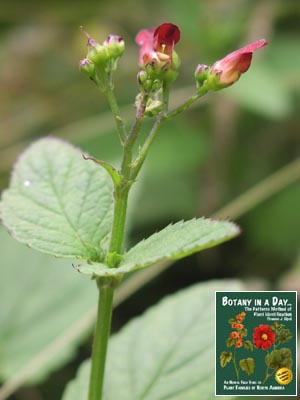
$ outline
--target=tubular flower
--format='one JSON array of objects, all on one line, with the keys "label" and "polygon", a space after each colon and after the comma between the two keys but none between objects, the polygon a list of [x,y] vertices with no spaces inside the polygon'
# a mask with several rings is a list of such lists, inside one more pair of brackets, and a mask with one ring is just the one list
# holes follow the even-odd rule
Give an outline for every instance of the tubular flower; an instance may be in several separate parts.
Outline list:
[{"label": "tubular flower", "polygon": [[203,65],[201,63],[197,68],[195,74],[196,79],[201,86],[204,82],[208,82],[208,88],[212,90],[218,90],[229,86],[236,82],[240,78],[241,74],[246,72],[249,68],[251,64],[253,52],[268,44],[265,39],[261,39],[246,45],[246,46],[231,53],[222,59],[215,62],[211,68],[204,69]]},{"label": "tubular flower", "polygon": [[275,340],[275,333],[269,325],[260,324],[259,326],[254,328],[253,338],[253,342],[256,347],[265,350],[269,349],[274,342]]},{"label": "tubular flower", "polygon": [[229,54],[222,59],[216,62],[212,67],[212,72],[218,75],[219,79],[219,84],[228,86],[234,83],[239,79],[241,74],[246,72],[249,68],[251,64],[253,52],[268,44],[265,39],[260,39],[244,47]]},{"label": "tubular flower", "polygon": [[147,29],[139,32],[136,37],[136,42],[140,48],[139,63],[140,68],[148,65],[155,66],[160,70],[165,67],[172,66],[175,60],[176,56],[174,49],[175,44],[180,40],[180,33],[179,29],[176,25],[169,23],[165,23],[154,29]]}]

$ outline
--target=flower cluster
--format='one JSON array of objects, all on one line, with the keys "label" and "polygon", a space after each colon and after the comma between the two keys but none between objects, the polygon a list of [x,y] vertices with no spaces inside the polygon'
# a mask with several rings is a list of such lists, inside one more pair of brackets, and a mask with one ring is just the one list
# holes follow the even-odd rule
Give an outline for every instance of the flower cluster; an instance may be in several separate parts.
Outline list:
[{"label": "flower cluster", "polygon": [[[180,39],[180,31],[178,27],[171,23],[164,23],[155,28],[143,29],[137,34],[135,40],[139,48],[139,58],[138,62],[140,69],[138,76],[138,82],[142,91],[154,93],[155,86],[159,92],[163,84],[170,84],[177,78],[180,61],[174,48]],[[194,74],[199,95],[210,90],[219,90],[228,87],[237,81],[241,75],[249,69],[252,60],[253,52],[268,44],[265,39],[260,39],[249,44],[217,61],[211,66],[203,64],[199,64],[196,69]],[[124,51],[125,45],[121,36],[115,35],[109,35],[107,40],[100,45],[82,29],[88,39],[87,44],[88,50],[88,54],[80,63],[80,69],[91,79],[99,84],[99,77],[104,72],[109,73],[116,69],[117,61]],[[151,109],[161,109],[161,104],[156,105],[156,99],[152,99]]]},{"label": "flower cluster", "polygon": [[80,70],[96,83],[100,83],[99,78],[104,71],[108,73],[116,69],[118,60],[123,54],[125,49],[125,45],[124,41],[122,37],[117,35],[109,35],[107,39],[101,45],[94,39],[81,27],[81,29],[87,37],[87,46],[88,50],[86,58],[80,61],[79,66]]},{"label": "flower cluster", "polygon": [[260,324],[260,325],[254,328],[253,337],[253,342],[256,347],[265,350],[269,349],[275,341],[275,333],[271,326],[269,325]]},{"label": "flower cluster", "polygon": [[232,331],[229,336],[229,342],[233,344],[235,348],[239,348],[243,346],[243,336],[247,336],[247,332],[244,326],[243,322],[246,315],[246,313],[245,312],[241,312],[232,319],[229,321],[231,325],[232,329],[235,329],[235,331]]}]

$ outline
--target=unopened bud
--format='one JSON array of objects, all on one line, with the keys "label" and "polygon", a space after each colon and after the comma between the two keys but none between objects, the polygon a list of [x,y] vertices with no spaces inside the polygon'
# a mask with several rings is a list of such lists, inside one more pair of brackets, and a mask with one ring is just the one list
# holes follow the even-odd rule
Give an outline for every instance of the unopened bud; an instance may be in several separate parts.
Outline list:
[{"label": "unopened bud", "polygon": [[195,73],[194,75],[197,82],[198,86],[202,86],[207,79],[209,74],[210,68],[210,67],[204,64],[198,64],[197,69],[196,67]]},{"label": "unopened bud", "polygon": [[81,31],[84,33],[88,40],[87,41],[88,52],[87,57],[90,60],[97,66],[101,67],[101,66],[105,65],[109,57],[109,55],[106,46],[99,44],[97,41],[90,37],[90,35],[85,31],[83,27],[80,27]]},{"label": "unopened bud", "polygon": [[154,100],[150,99],[147,104],[145,111],[145,115],[149,116],[153,116],[157,115],[161,110],[162,112],[163,106],[163,102],[159,100]]},{"label": "unopened bud", "polygon": [[82,72],[91,79],[96,82],[98,82],[98,79],[94,63],[87,58],[85,58],[79,62],[79,68],[81,72]]},{"label": "unopened bud", "polygon": [[125,48],[125,43],[122,37],[117,35],[109,35],[107,39],[107,40],[104,41],[103,45],[107,50],[110,58],[115,59],[117,59],[121,57],[124,52]]},{"label": "unopened bud", "polygon": [[147,81],[148,77],[147,73],[145,72],[147,71],[141,70],[140,70],[137,75],[137,81],[139,85],[143,86],[146,81]]}]

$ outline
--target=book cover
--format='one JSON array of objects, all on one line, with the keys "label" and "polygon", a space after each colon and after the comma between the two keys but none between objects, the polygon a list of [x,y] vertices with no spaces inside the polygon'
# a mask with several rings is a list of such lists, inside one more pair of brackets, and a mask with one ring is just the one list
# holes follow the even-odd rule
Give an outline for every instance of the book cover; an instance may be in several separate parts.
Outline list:
[{"label": "book cover", "polygon": [[297,396],[297,292],[287,291],[226,292],[217,291],[215,299],[215,314],[216,318],[215,329],[215,392],[216,396],[291,396]]}]

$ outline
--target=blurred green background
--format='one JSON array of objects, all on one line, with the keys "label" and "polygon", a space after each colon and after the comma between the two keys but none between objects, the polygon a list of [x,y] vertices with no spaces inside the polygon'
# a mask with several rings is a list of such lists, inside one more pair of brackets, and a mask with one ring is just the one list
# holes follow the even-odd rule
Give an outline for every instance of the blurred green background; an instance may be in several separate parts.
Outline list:
[{"label": "blurred green background", "polygon": [[[138,52],[134,39],[139,30],[170,21],[181,28],[181,40],[176,47],[181,60],[180,77],[173,86],[172,101],[176,105],[194,91],[193,73],[198,63],[211,64],[228,53],[256,39],[266,38],[270,45],[254,55],[251,68],[236,85],[221,92],[209,94],[190,110],[162,127],[138,182],[135,197],[136,207],[132,209],[128,242],[133,243],[174,221],[195,216],[209,216],[261,181],[299,157],[300,147],[299,101],[300,97],[300,3],[294,0],[221,0],[123,1],[28,1],[6,1],[0,8],[0,189],[8,186],[10,169],[19,153],[33,140],[50,134],[66,139],[96,157],[117,163],[120,155],[117,135],[104,98],[87,78],[78,72],[78,61],[86,56],[86,40],[79,29],[80,24],[101,43],[111,33],[122,35],[126,43],[126,51],[120,62],[115,78],[116,91],[124,118],[129,124],[134,114],[133,102],[137,92],[136,80]],[[213,278],[240,277],[246,279],[250,288],[300,290],[300,171],[292,183],[241,215],[233,213],[224,216],[236,219],[243,231],[241,237],[219,247],[178,262],[115,310],[114,330],[163,296],[194,282]],[[32,387],[20,390],[9,399],[59,399],[66,381],[72,377],[81,359],[89,356],[90,336],[81,346],[72,362]],[[9,269],[10,258],[1,261],[1,270]],[[4,284],[13,286],[14,278]]]}]

